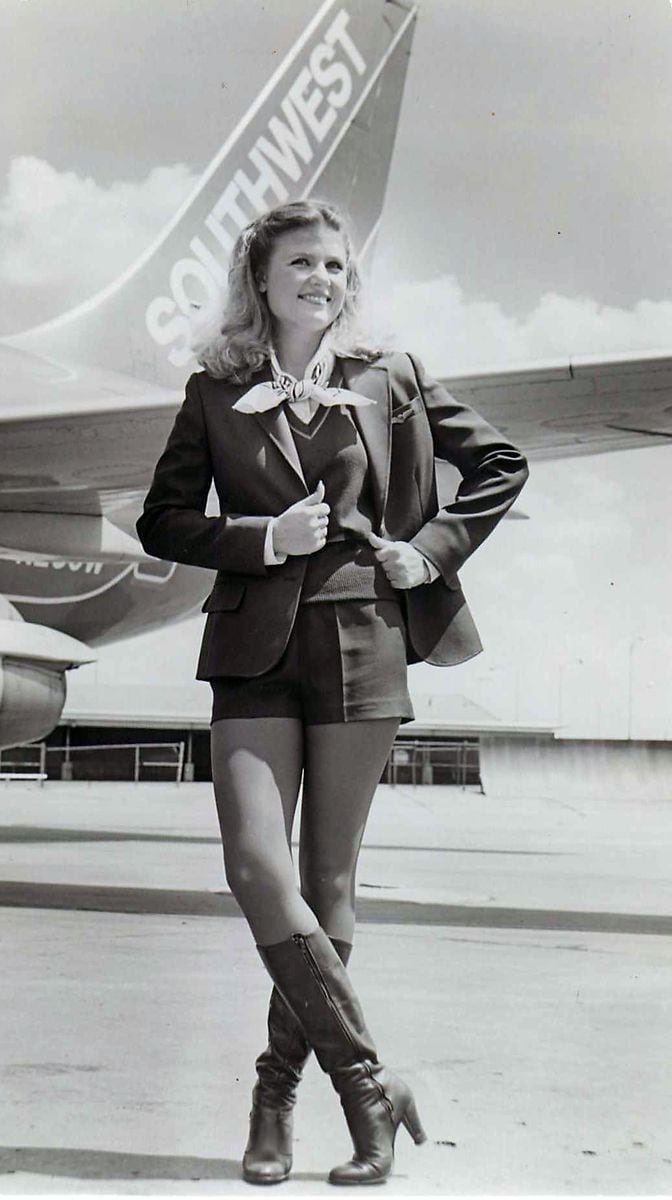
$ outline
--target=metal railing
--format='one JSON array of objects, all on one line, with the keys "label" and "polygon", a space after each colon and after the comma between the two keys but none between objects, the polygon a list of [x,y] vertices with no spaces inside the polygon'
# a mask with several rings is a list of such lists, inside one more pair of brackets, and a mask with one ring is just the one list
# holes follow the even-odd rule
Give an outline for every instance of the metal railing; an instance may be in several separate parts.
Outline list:
[{"label": "metal railing", "polygon": [[[135,784],[147,778],[147,771],[160,773],[167,769],[174,777],[175,784],[181,782],[183,773],[185,742],[171,742],[105,743],[56,747],[47,747],[47,754],[61,754],[60,778],[66,780],[79,778],[131,778]],[[75,769],[75,757],[78,763],[85,763],[86,755],[90,756],[88,771]],[[96,766],[92,771],[93,758],[107,753],[108,757],[104,763],[99,757]]]},{"label": "metal railing", "polygon": [[47,749],[45,742],[41,742],[0,751],[0,780],[6,782],[23,779],[32,780],[37,780],[42,784],[47,777],[46,755]]},{"label": "metal railing", "polygon": [[[182,781],[185,761],[185,742],[122,743],[101,743],[86,745],[48,746],[45,742],[33,743],[0,752],[0,779],[15,779],[56,778],[66,781],[78,779],[110,779],[131,780],[136,783],[150,776],[165,778],[167,770],[178,784]],[[54,754],[60,756],[60,763],[53,759]]]},{"label": "metal railing", "polygon": [[400,738],[394,743],[382,781],[394,786],[399,783],[409,783],[413,786],[420,784],[430,785],[435,783],[450,784],[463,787],[480,785],[479,754],[479,745],[477,741],[470,742],[454,740],[446,741]]},{"label": "metal railing", "polygon": [[[185,756],[185,741],[72,745],[67,742],[61,746],[48,746],[45,742],[33,743],[0,752],[0,780],[23,779],[97,780],[142,781],[173,778],[176,784],[193,780],[191,747]],[[412,739],[402,737],[395,742],[382,777],[384,783],[418,785],[445,784],[463,787],[480,786],[479,741]]]}]

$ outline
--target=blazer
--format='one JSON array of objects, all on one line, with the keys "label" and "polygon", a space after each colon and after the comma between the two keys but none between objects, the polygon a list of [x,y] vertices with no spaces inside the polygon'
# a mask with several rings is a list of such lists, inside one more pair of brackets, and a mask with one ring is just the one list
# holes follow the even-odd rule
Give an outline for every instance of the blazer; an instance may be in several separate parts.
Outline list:
[{"label": "blazer", "polygon": [[[263,553],[268,521],[309,493],[283,406],[256,415],[233,411],[233,403],[255,383],[270,378],[270,368],[262,370],[247,384],[237,385],[198,372],[188,380],[185,400],[156,469],[137,528],[143,548],[155,557],[217,570],[215,584],[203,607],[207,617],[197,671],[199,680],[221,675],[256,676],[272,668],[286,648],[300,600],[308,556],[292,556],[283,565],[265,566]],[[440,574],[433,582],[398,592],[406,615],[409,661],[448,665],[469,659],[482,648],[456,572],[504,515],[528,478],[523,455],[472,409],[456,401],[440,384],[428,378],[411,355],[391,352],[370,363],[350,357],[339,360],[346,386],[375,400],[374,405],[350,409],[366,449],[375,506],[376,530],[382,537],[408,541],[436,566]],[[434,456],[455,464],[463,478],[453,501],[439,508]],[[219,499],[221,516],[205,516],[206,503],[213,479]]]}]

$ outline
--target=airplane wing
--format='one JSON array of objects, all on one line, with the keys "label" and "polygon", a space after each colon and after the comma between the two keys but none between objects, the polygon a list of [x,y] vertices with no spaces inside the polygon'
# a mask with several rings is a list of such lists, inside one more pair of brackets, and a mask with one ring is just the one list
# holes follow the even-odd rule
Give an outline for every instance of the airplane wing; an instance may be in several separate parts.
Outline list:
[{"label": "airplane wing", "polygon": [[[93,368],[64,368],[22,351],[0,345],[0,377],[4,402],[0,417],[2,460],[0,467],[0,512],[109,515],[131,504],[145,490],[182,398],[182,392]],[[636,357],[623,355],[607,359],[579,358],[558,363],[443,378],[449,391],[478,410],[532,459],[553,459],[661,444],[672,437],[672,354],[640,354]]]},{"label": "airplane wing", "polygon": [[182,397],[180,392],[105,370],[63,366],[6,345],[0,345],[0,386],[3,402],[0,418],[0,549],[32,552],[50,557],[135,562],[147,559],[135,538],[130,535],[135,513]]},{"label": "airplane wing", "polygon": [[163,446],[173,418],[183,398],[183,389],[171,389],[107,370],[77,366],[65,366],[0,343],[0,435],[2,450],[0,461],[0,509],[22,510],[16,496],[29,493],[43,511],[100,512],[129,490],[145,487],[151,477],[152,464]]},{"label": "airplane wing", "polygon": [[561,362],[524,366],[503,371],[492,370],[456,377],[447,377],[443,381],[451,393],[476,409],[533,460],[544,460],[630,449],[662,443],[672,437],[672,353],[641,353],[615,355],[608,358],[578,357]]},{"label": "airplane wing", "polygon": [[[134,519],[182,397],[180,392],[105,371],[88,368],[65,368],[9,347],[0,347],[0,376],[5,402],[0,421],[3,455],[0,470],[0,547],[46,555],[103,561],[143,562],[147,559],[132,534]],[[672,438],[672,355],[642,354],[601,359],[579,358],[566,362],[447,378],[443,382],[454,395],[476,408],[534,461],[653,446]],[[454,492],[455,474],[448,468],[440,472],[442,495]]]},{"label": "airplane wing", "polygon": [[[134,517],[182,396],[175,391],[84,367],[64,375],[62,368],[37,357],[0,348],[0,371],[23,372],[18,404],[8,403],[0,419],[0,557],[8,551],[6,591],[27,622],[0,618],[0,659],[9,716],[0,715],[0,746],[42,735],[56,723],[64,699],[63,669],[92,657],[87,645],[74,641],[69,632],[84,633],[87,642],[109,640],[184,616],[207,589],[198,571],[171,568],[165,576],[143,562],[143,552],[131,533]],[[672,355],[639,356],[636,360],[625,358],[485,373],[446,381],[452,392],[470,402],[533,458],[563,457],[659,443],[672,436]],[[56,580],[45,577],[38,596],[33,581],[40,555],[53,567]],[[449,496],[455,490],[450,468],[440,474],[441,493]],[[34,670],[38,694],[26,690],[26,670]],[[59,389],[67,386],[67,402],[58,405]],[[52,638],[54,644],[45,645],[45,618]],[[75,561],[66,564],[54,562],[54,556]],[[70,594],[63,595],[63,581],[69,584]],[[21,550],[29,556],[22,566]],[[88,606],[98,606],[90,617]]]}]

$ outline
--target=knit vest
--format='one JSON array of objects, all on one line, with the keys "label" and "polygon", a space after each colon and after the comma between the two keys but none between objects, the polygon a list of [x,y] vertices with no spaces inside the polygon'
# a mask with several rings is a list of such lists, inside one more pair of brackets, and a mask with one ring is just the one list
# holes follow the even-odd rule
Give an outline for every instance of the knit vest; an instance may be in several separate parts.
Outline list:
[{"label": "knit vest", "polygon": [[366,451],[355,425],[347,408],[319,407],[308,425],[293,415],[288,404],[287,415],[306,483],[311,492],[322,479],[325,489],[325,500],[330,506],[327,542],[323,549],[309,556],[302,594],[302,603],[325,601],[385,598],[395,598],[395,593],[366,538],[373,528],[374,510]]}]

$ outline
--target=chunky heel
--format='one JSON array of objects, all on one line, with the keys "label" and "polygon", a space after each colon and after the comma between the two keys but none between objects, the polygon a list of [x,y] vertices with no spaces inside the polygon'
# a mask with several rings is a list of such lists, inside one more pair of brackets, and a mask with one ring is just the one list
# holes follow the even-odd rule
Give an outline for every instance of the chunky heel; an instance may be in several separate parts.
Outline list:
[{"label": "chunky heel", "polygon": [[422,1144],[427,1141],[427,1136],[419,1118],[416,1104],[414,1099],[410,1098],[405,1110],[401,1117],[401,1121],[416,1145]]},{"label": "chunky heel", "polygon": [[427,1139],[420,1121],[414,1098],[407,1085],[380,1064],[361,1063],[334,1073],[332,1079],[340,1095],[342,1105],[353,1140],[355,1151],[353,1159],[329,1172],[329,1182],[337,1185],[377,1184],[387,1178],[393,1168],[395,1139],[399,1127],[402,1123],[418,1145]]}]

